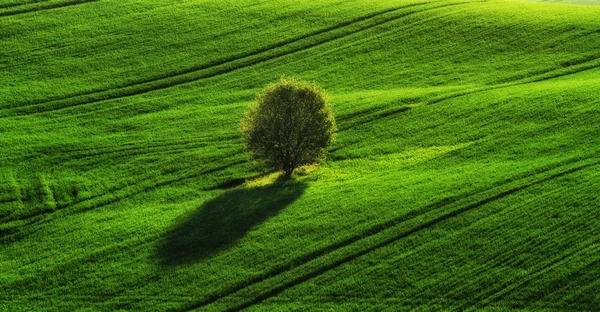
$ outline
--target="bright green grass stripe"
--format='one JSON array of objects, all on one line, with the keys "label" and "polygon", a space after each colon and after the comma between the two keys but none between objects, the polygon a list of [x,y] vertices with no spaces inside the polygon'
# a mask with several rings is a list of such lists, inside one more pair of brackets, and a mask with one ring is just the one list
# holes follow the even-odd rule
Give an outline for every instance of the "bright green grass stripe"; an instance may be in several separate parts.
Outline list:
[{"label": "bright green grass stripe", "polygon": [[8,64],[5,88],[7,92],[3,102],[14,103],[27,103],[100,88],[114,87],[137,80],[148,79],[263,47],[276,41],[296,36],[349,19],[388,8],[392,5],[407,4],[387,1],[379,2],[375,5],[363,6],[361,2],[332,4],[328,1],[308,4],[290,4],[285,1],[264,2],[246,1],[231,1],[227,3],[210,1],[132,1],[124,2],[108,0],[85,8],[95,8],[88,10],[78,10],[78,14],[67,14],[72,10],[63,10],[41,15],[37,18],[7,19],[7,27],[1,30],[7,33],[6,56],[0,59]]},{"label": "bright green grass stripe", "polygon": [[[493,35],[495,31],[503,34],[503,28],[507,28],[508,32],[513,28],[518,27],[519,31],[514,36],[501,35],[495,34],[501,42],[505,42],[508,44],[510,38],[521,41],[523,37],[527,38],[532,37],[538,37],[538,39],[532,38],[532,42],[527,45],[527,48],[532,50],[531,53],[539,55],[536,59],[530,58],[528,59],[514,51],[512,60],[518,58],[530,65],[523,67],[523,65],[519,66],[518,72],[524,71],[525,72],[531,71],[533,66],[533,70],[542,71],[547,71],[547,68],[555,68],[558,64],[554,64],[560,59],[555,56],[552,60],[544,56],[547,55],[556,55],[559,53],[564,54],[564,51],[561,51],[556,48],[550,48],[554,42],[553,40],[540,40],[540,38],[551,38],[553,39],[566,33],[572,36],[576,36],[576,33],[583,33],[585,30],[576,31],[572,31],[557,23],[557,21],[552,21],[552,27],[549,26],[545,28],[538,24],[530,25],[530,23],[525,23],[517,25],[502,23],[494,24],[494,27],[490,26],[483,29],[486,33],[490,33]],[[440,49],[431,51],[428,49],[422,52],[417,50],[413,53],[420,56],[419,51],[429,57],[425,59],[418,59],[418,58],[406,60],[408,66],[414,63],[419,64],[419,62],[431,62],[435,63],[440,60],[454,60],[451,56],[454,53],[461,53],[461,58],[471,58],[478,61],[477,62],[473,62],[472,67],[467,69],[474,77],[477,73],[477,76],[481,77],[481,71],[490,72],[498,71],[497,66],[502,66],[503,62],[502,61],[508,62],[512,59],[500,59],[499,62],[496,58],[486,59],[484,56],[489,54],[495,57],[508,57],[508,53],[505,51],[496,51],[495,49],[479,51],[478,46],[471,46],[473,43],[468,40],[463,40],[467,42],[462,42],[451,45],[444,41],[441,42],[442,44]],[[472,5],[470,6],[460,7],[460,9],[452,10],[451,13],[446,12],[449,17],[442,20],[432,20],[429,24],[418,21],[419,24],[425,24],[409,31],[413,36],[406,41],[413,43],[411,45],[406,43],[406,50],[411,51],[416,46],[420,46],[424,45],[431,48],[436,45],[428,45],[421,40],[417,40],[422,37],[428,38],[423,32],[428,29],[427,26],[434,24],[444,24],[444,31],[442,31],[438,34],[435,29],[429,30],[437,35],[442,36],[446,33],[452,33],[453,29],[445,23],[455,23],[462,18],[469,18],[477,20],[476,18],[483,18],[480,16],[473,16],[476,9],[474,8],[485,9],[483,12],[489,14],[494,11],[490,9],[490,5],[483,6],[485,5],[478,6]],[[440,66],[440,68],[444,73],[449,72],[444,76],[449,76],[455,69],[452,68],[453,64],[449,63],[447,68],[442,68],[446,66]],[[481,40],[484,47],[489,45],[493,48],[495,48],[495,40],[482,38]],[[455,70],[466,70],[463,67],[469,63],[464,60],[458,60],[458,65],[461,66]],[[415,66],[415,70],[411,71],[407,71],[407,75],[419,76],[419,67]],[[362,50],[371,55],[376,56],[376,54],[368,48],[370,44],[365,44]],[[561,48],[567,50],[578,50],[580,49],[572,47],[573,43],[571,43]],[[339,53],[347,58],[349,62],[355,57],[349,52],[343,54]],[[499,77],[495,77],[490,81],[485,81],[485,83],[492,83],[496,81],[504,79],[503,75]],[[534,35],[531,31],[531,29],[538,29],[544,33],[544,35],[537,33]],[[505,75],[511,75],[508,77],[521,77],[523,75],[515,75],[514,73],[506,72]],[[465,34],[466,38],[478,37],[477,32],[476,35],[470,33]],[[587,45],[587,42],[597,42],[597,40],[591,38],[582,43],[582,45]],[[474,53],[472,56],[471,54],[463,51],[470,51],[474,49],[481,54]],[[374,40],[371,44],[377,45],[380,42],[386,42],[383,40]],[[547,33],[553,28],[557,28],[557,34]],[[399,36],[396,32],[390,31],[390,35],[387,37]],[[471,15],[464,15],[464,11],[472,11]],[[578,58],[583,57],[577,54],[573,54],[573,58]],[[595,50],[592,48],[588,51],[582,50],[581,54]],[[402,79],[400,83],[406,83],[410,84],[411,80],[403,81]],[[399,56],[402,57],[402,50],[398,49]],[[503,7],[497,7],[498,11],[502,12]],[[488,67],[480,67],[488,64],[495,65]],[[465,28],[470,29],[472,25],[469,23],[469,27],[465,26]],[[391,75],[384,70],[385,76]],[[307,70],[314,70],[312,67],[310,68],[306,66]],[[391,44],[386,49],[393,49]],[[378,80],[377,76],[373,75],[373,79]],[[579,42],[584,40],[573,40],[573,42]],[[299,67],[303,68],[301,64],[293,67]],[[434,17],[437,18],[440,14],[435,14]],[[398,41],[399,45],[403,44],[402,41]],[[376,81],[380,84],[385,83],[381,81]],[[399,28],[401,30],[405,30],[405,27]],[[361,53],[360,49],[355,53]],[[473,27],[474,31],[480,27],[477,28]],[[461,14],[456,14],[458,10]],[[403,70],[400,66],[398,70]],[[548,51],[544,53],[540,51]],[[368,57],[364,59],[368,61]],[[382,59],[382,62],[387,61]],[[545,64],[548,66],[541,66]],[[476,80],[483,80],[480,78]],[[501,28],[500,30],[496,28]],[[428,56],[433,53],[433,55]]]},{"label": "bright green grass stripe", "polygon": [[16,115],[31,114],[60,109],[73,106],[89,104],[101,101],[110,100],[138,95],[224,74],[242,68],[250,66],[308,49],[342,38],[352,35],[357,33],[407,16],[412,14],[421,13],[427,10],[436,9],[468,3],[469,2],[455,2],[435,6],[425,9],[411,11],[394,14],[395,12],[403,9],[428,4],[424,3],[413,4],[382,12],[376,15],[348,22],[307,35],[268,47],[243,56],[198,69],[193,69],[188,72],[173,75],[173,77],[156,79],[157,80],[115,89],[79,97],[70,98],[39,104],[28,105],[6,110],[0,116],[4,117]]},{"label": "bright green grass stripe", "polygon": [[[277,269],[247,286],[237,287],[225,294],[216,295],[191,307],[196,308],[215,304],[218,309],[223,309],[222,303],[236,310],[249,307],[292,287],[324,273],[343,264],[419,231],[491,202],[527,188],[576,171],[600,164],[594,156],[583,160],[548,169],[548,171],[539,173],[510,182],[506,185],[492,188],[461,199],[455,202],[442,201],[440,207],[427,208],[424,212],[413,211],[416,215],[403,217],[399,222],[395,222],[382,228],[372,233],[366,233],[342,245],[322,253],[317,253],[303,261],[293,261],[297,266],[291,264],[283,269]],[[256,298],[251,301],[247,301],[243,298]]]},{"label": "bright green grass stripe", "polygon": [[[53,123],[43,122],[27,122],[31,127],[29,131],[33,132],[30,142],[25,142],[29,137],[25,135],[8,135],[4,138],[6,146],[11,146],[10,150],[5,148],[5,159],[16,162],[25,158],[32,158],[40,154],[57,156],[63,158],[82,156],[91,156],[103,153],[113,153],[129,149],[136,150],[165,146],[184,146],[195,144],[225,142],[229,144],[237,144],[241,138],[235,126],[222,131],[216,130],[209,132],[201,132],[193,135],[188,131],[183,134],[180,128],[195,126],[200,122],[204,123],[204,128],[223,127],[225,123],[235,125],[235,121],[228,120],[229,112],[223,113],[210,110],[201,113],[201,115],[215,115],[223,117],[196,120],[189,116],[185,116],[185,122],[177,115],[184,115],[186,111],[178,110],[176,117],[181,120],[177,125],[171,125],[167,128],[161,127],[149,135],[144,135],[143,130],[136,133],[130,131],[124,132],[106,131],[110,127],[117,128],[121,125],[101,120],[97,123],[90,124],[83,129],[84,125],[74,124],[72,119],[58,120],[68,132],[58,137],[49,137],[47,133],[43,135],[34,132],[41,128],[52,127],[54,131],[48,134],[58,132]],[[96,126],[108,133],[100,133],[72,140],[71,137],[79,137],[78,129],[88,132],[95,130]],[[126,120],[132,127],[154,123],[154,119],[148,122],[143,121],[139,122]],[[176,130],[173,134],[164,130]],[[116,147],[113,142],[120,142]],[[160,118],[163,116],[156,116],[152,118]],[[163,118],[173,118],[171,115]],[[68,141],[62,137],[69,137]],[[84,121],[87,125],[90,121]],[[25,130],[21,127],[21,131]],[[16,132],[14,128],[12,132]]]}]

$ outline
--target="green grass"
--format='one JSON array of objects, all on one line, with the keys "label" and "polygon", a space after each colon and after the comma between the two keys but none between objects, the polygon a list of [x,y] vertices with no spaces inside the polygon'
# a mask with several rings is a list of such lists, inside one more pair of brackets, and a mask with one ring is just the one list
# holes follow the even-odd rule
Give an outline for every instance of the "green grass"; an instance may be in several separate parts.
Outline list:
[{"label": "green grass", "polygon": [[[222,1],[10,0],[0,3],[0,295],[0,311],[53,310],[291,310],[503,310],[591,311],[600,306],[600,212],[599,207],[600,169],[600,7],[520,1]],[[237,124],[257,91],[284,74],[314,81],[329,91],[339,130],[327,162],[287,182],[248,160]]]}]

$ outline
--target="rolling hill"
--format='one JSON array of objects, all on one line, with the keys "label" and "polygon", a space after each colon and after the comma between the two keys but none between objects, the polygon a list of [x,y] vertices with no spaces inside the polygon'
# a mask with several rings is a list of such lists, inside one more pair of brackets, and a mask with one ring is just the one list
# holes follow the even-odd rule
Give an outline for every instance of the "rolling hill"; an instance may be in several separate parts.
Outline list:
[{"label": "rolling hill", "polygon": [[[474,1],[353,0],[286,1],[232,0],[2,0],[0,8],[0,311],[64,310],[231,311],[310,310],[490,310],[597,311],[600,301],[600,9],[585,0],[558,3],[502,0]],[[249,161],[238,126],[245,109],[263,87],[285,74],[316,82],[328,91],[339,129],[326,163],[301,170],[293,180],[282,181],[277,174]]]}]

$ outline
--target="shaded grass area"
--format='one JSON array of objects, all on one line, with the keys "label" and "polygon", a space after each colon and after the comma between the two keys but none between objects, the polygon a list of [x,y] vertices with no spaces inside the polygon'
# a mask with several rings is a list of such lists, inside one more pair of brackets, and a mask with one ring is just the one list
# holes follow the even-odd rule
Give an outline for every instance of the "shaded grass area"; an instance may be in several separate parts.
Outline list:
[{"label": "shaded grass area", "polygon": [[[506,1],[326,1],[289,3],[285,1],[105,1],[1,17],[0,65],[4,73],[0,83],[0,310],[154,310],[323,309],[410,310],[527,309],[592,310],[598,306],[597,206],[600,94],[598,10],[592,7]],[[278,181],[247,158],[237,126],[244,110],[259,89],[284,73],[315,81],[329,90],[340,130],[327,162],[310,174],[300,174],[292,181]],[[38,2],[6,2],[0,12],[60,3],[54,0]]]},{"label": "shaded grass area", "polygon": [[300,182],[290,182],[286,185],[287,178],[281,177],[272,184],[262,187],[242,188],[228,191],[217,198],[206,203],[177,223],[168,233],[164,242],[158,249],[157,253],[161,263],[165,265],[178,265],[197,262],[209,257],[214,253],[232,246],[252,228],[258,226],[266,220],[275,215],[300,196],[307,186]]}]

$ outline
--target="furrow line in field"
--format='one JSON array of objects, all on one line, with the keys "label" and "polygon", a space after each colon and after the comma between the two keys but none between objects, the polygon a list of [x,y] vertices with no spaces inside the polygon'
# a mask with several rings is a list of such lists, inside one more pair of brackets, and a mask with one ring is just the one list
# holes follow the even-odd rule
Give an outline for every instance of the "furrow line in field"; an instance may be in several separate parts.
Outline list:
[{"label": "furrow line in field", "polygon": [[[446,293],[437,300],[432,303],[432,307],[441,302],[441,301],[451,299],[462,294],[464,290],[478,284],[478,280],[474,278],[494,268],[509,267],[521,260],[514,255],[525,254],[536,248],[543,248],[545,241],[534,241],[532,244],[529,237],[523,237],[513,242],[514,246],[510,247],[511,253],[501,253],[494,257],[488,260],[483,264],[472,269],[461,273],[460,278],[456,278],[454,282],[450,285],[452,290]],[[549,231],[543,232],[548,236],[554,233],[559,233],[565,230],[565,228],[573,224],[577,221],[585,220],[586,216],[582,216],[560,227],[553,228]],[[522,208],[522,206],[512,206],[510,210],[517,210]],[[542,220],[544,218],[541,214],[538,219]],[[537,221],[532,219],[531,223]],[[498,235],[502,235],[502,233],[498,233]]]},{"label": "furrow line in field", "polygon": [[343,28],[364,21],[389,13],[411,7],[427,4],[423,2],[392,8],[369,14],[343,22],[299,36],[272,44],[252,51],[239,54],[183,70],[172,72],[147,79],[139,80],[134,82],[111,88],[99,89],[75,94],[63,97],[56,97],[43,101],[39,101],[35,103],[22,103],[13,106],[35,106],[58,101],[79,99],[84,96],[107,92],[113,90],[118,90],[142,85],[192,73],[209,69],[244,59],[264,53],[274,49],[281,48],[294,43]]},{"label": "furrow line in field", "polygon": [[[8,220],[8,222],[19,222],[15,227],[23,228],[22,223],[31,219],[36,220],[31,223],[27,223],[28,226],[37,225],[43,222],[50,222],[51,216],[58,217],[62,214],[69,213],[83,213],[87,211],[100,208],[108,205],[113,204],[136,195],[176,183],[225,170],[232,167],[240,165],[247,162],[244,160],[238,160],[225,165],[200,171],[195,171],[179,176],[172,177],[156,181],[152,181],[130,185],[120,189],[112,191],[107,194],[98,194],[81,200],[76,202],[63,205],[57,205],[55,210],[43,212],[14,220]],[[20,231],[14,231],[17,229],[3,228],[0,238],[6,241],[10,241],[10,236],[18,235]],[[219,160],[227,159],[227,156]]]},{"label": "furrow line in field", "polygon": [[501,288],[492,294],[480,294],[479,297],[485,296],[485,299],[470,306],[460,309],[465,311],[481,309],[483,307],[488,303],[509,293],[533,280],[539,276],[559,266],[564,262],[578,255],[578,254],[587,253],[597,254],[600,249],[600,241],[596,236],[591,238],[577,245],[577,247],[572,250],[566,251],[553,258],[547,263],[541,265],[535,269],[534,273],[520,279],[518,279],[507,285],[501,285]]},{"label": "furrow line in field", "polygon": [[348,130],[368,124],[379,120],[388,117],[400,114],[406,112],[412,108],[410,107],[406,106],[402,106],[398,108],[384,109],[376,111],[367,115],[360,116],[357,121],[352,122],[352,119],[348,119],[351,121],[346,126],[347,118],[346,122],[342,122],[340,127],[338,128],[338,132],[342,132]]},{"label": "furrow line in field", "polygon": [[168,144],[160,146],[153,146],[143,147],[143,146],[131,148],[117,149],[105,151],[99,151],[88,153],[76,154],[78,153],[61,153],[59,159],[64,162],[69,160],[78,161],[90,158],[101,157],[123,157],[139,155],[149,155],[155,153],[162,153],[181,150],[192,149],[196,149],[209,146],[209,143],[199,142],[201,143],[173,144]]},{"label": "furrow line in field", "polygon": [[[32,8],[27,8],[12,10],[10,11],[0,12],[0,17],[20,15],[21,14],[36,12],[54,9],[61,8],[83,4],[95,2],[99,2],[101,0],[78,0],[76,1],[65,2],[53,3],[49,3],[48,5],[31,7]],[[20,7],[28,4],[21,4],[23,5],[17,5]],[[28,3],[33,5],[35,3]],[[11,7],[16,7],[15,5]]]},{"label": "furrow line in field", "polygon": [[[297,258],[287,264],[235,286],[225,291],[211,296],[185,309],[190,310],[207,306],[225,298],[246,290],[253,286],[283,275],[295,269],[327,257],[337,252],[352,245],[375,237],[379,234],[392,229],[396,226],[451,205],[460,204],[461,201],[467,201],[476,196],[512,183],[533,178],[564,167],[591,159],[596,160],[596,155],[585,157],[579,157],[572,159],[516,177],[505,180],[487,189],[482,189],[466,194],[445,199],[377,225],[364,232],[348,238],[342,241]],[[260,302],[286,289],[306,281],[342,264],[415,233],[470,210],[512,194],[526,188],[600,163],[594,162],[551,175],[536,182],[512,188],[471,204],[467,204],[461,208],[429,221],[422,223],[411,229],[368,248],[348,256],[344,256],[341,260],[335,260],[321,268],[317,268],[311,273],[294,279],[290,282],[285,282],[283,287],[278,288],[259,296],[253,301],[238,306],[232,310],[245,308]]]},{"label": "furrow line in field", "polygon": [[[559,281],[553,281],[553,290],[549,292],[543,293],[531,300],[531,297],[528,297],[527,301],[544,302],[548,303],[551,302],[557,303],[557,300],[552,300],[551,297],[556,294],[568,287],[573,287],[571,283],[580,281],[575,277],[583,271],[598,265],[600,262],[600,258],[597,259],[578,268],[574,270],[570,271],[568,277],[563,278]],[[581,290],[588,287],[595,282],[600,282],[600,280],[595,280],[595,275],[587,275],[588,279],[584,285],[584,287],[576,287]],[[559,296],[565,301],[567,301],[567,297]]]},{"label": "furrow line in field", "polygon": [[[284,281],[278,286],[256,296],[251,300],[228,309],[228,311],[239,311],[251,307],[279,294],[288,289],[305,282],[311,279],[326,273],[331,270],[367,254],[373,251],[389,245],[399,240],[436,225],[444,221],[510,195],[534,185],[540,184],[561,176],[581,170],[600,163],[596,162],[567,170],[528,184],[515,187],[503,192],[468,205],[440,216],[417,226],[398,235],[393,236],[368,248],[359,251],[342,257],[322,266],[317,265],[313,270],[306,274],[300,273],[295,276],[291,276],[289,281]],[[249,296],[241,296],[246,298]]]},{"label": "furrow line in field", "polygon": [[[312,38],[316,35],[301,37],[303,38],[282,44],[268,50],[240,58],[214,66],[188,73],[174,75],[173,77],[157,79],[150,82],[101,91],[87,96],[71,98],[44,103],[4,109],[4,112],[0,111],[0,117],[5,117],[36,114],[105,101],[129,97],[165,89],[184,84],[218,76],[265,62],[320,46],[327,43],[356,34],[381,25],[415,14],[431,10],[468,3],[462,2],[441,5],[431,8],[401,13],[396,15],[371,21],[384,14],[401,10],[398,9],[379,14],[373,17],[339,27],[333,30],[321,31],[316,34],[326,34],[327,38]],[[356,26],[357,29],[342,31],[347,27]],[[357,25],[362,21],[371,22],[366,25]],[[308,38],[310,42],[302,42]],[[340,33],[335,32],[340,29]]]},{"label": "furrow line in field", "polygon": [[25,158],[35,158],[41,155],[53,155],[60,154],[59,159],[63,159],[67,161],[75,158],[80,159],[122,152],[142,150],[148,149],[150,151],[164,149],[166,150],[173,149],[173,150],[185,147],[198,147],[207,146],[213,144],[220,143],[221,146],[225,144],[238,144],[239,135],[227,135],[208,140],[204,138],[179,140],[181,139],[173,139],[173,141],[167,139],[147,141],[140,141],[116,145],[107,145],[101,148],[95,147],[81,147],[68,149],[64,147],[54,147],[52,146],[41,149],[37,149],[33,152],[25,153],[18,155],[6,156],[5,160],[19,161]]},{"label": "furrow line in field", "polygon": [[[593,57],[585,58],[580,62],[575,60],[573,65],[567,65],[564,67],[557,69],[556,68],[538,72],[524,78],[516,78],[519,79],[510,82],[464,90],[435,98],[426,102],[426,104],[436,104],[443,101],[460,97],[493,90],[498,89],[516,86],[553,79],[578,73],[598,68],[600,67],[600,55],[594,55]],[[563,64],[571,64],[570,62],[566,62]]]},{"label": "furrow line in field", "polygon": [[[127,238],[108,246],[100,246],[92,251],[78,257],[59,259],[64,261],[53,262],[51,266],[46,265],[32,276],[29,276],[7,285],[0,286],[0,293],[10,294],[9,296],[14,295],[10,291],[15,289],[19,289],[33,282],[41,280],[43,281],[52,280],[51,276],[55,275],[59,272],[67,272],[82,265],[89,263],[90,259],[94,261],[98,261],[103,258],[108,257],[115,254],[115,251],[141,247],[153,243],[157,237],[151,236],[140,238],[135,236]],[[118,292],[111,294],[106,294],[106,296],[119,296]],[[57,290],[54,286],[52,290],[47,290],[44,292],[53,292]]]},{"label": "furrow line in field", "polygon": [[[576,301],[577,301],[576,297],[578,297],[586,293],[595,293],[590,289],[596,288],[600,291],[600,279],[593,279],[595,280],[591,281],[584,286],[577,289],[577,291],[573,292],[572,292],[561,298],[561,302]],[[596,294],[600,293],[599,291],[595,291]]]},{"label": "furrow line in field", "polygon": [[0,4],[0,9],[6,9],[31,4],[42,2],[46,2],[50,0],[43,1],[29,0],[18,3],[14,3]]}]

